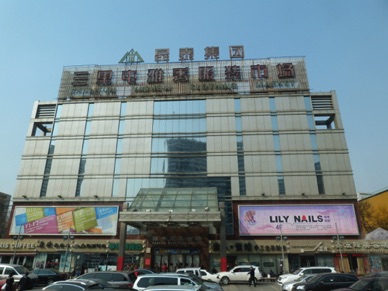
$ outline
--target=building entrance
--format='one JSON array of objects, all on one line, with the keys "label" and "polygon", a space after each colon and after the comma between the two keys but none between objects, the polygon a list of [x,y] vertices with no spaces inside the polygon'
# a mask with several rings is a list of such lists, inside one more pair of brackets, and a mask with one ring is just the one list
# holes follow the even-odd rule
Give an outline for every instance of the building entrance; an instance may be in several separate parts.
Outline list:
[{"label": "building entrance", "polygon": [[154,253],[153,259],[156,270],[162,272],[166,271],[167,272],[175,272],[177,268],[188,267],[201,267],[200,249],[156,249]]}]

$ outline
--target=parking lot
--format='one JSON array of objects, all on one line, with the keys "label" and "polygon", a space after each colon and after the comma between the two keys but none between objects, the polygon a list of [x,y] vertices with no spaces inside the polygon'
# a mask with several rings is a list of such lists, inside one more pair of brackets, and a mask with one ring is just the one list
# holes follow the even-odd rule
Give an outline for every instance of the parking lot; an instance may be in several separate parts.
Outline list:
[{"label": "parking lot", "polygon": [[[242,291],[249,290],[268,291],[279,291],[281,290],[280,286],[276,283],[259,282],[256,287],[251,286],[251,287],[248,286],[248,282],[247,284],[231,284],[224,286],[223,287],[224,291]],[[38,287],[36,287],[31,290],[42,290],[42,286]]]},{"label": "parking lot", "polygon": [[257,284],[256,287],[250,286],[249,287],[247,282],[247,284],[232,284],[224,286],[223,285],[224,291],[241,291],[250,290],[269,291],[280,291],[281,289],[280,285],[276,284],[278,283],[261,282]]}]

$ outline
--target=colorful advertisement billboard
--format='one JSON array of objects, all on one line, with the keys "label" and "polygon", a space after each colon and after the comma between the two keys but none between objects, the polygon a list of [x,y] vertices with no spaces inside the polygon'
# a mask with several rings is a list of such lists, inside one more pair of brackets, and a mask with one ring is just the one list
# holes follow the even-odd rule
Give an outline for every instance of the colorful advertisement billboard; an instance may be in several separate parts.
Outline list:
[{"label": "colorful advertisement billboard", "polygon": [[61,235],[66,234],[89,235],[117,235],[117,229],[119,209],[118,206],[109,206],[105,207],[95,206],[53,207],[41,206],[43,207],[15,207],[14,214],[10,231],[10,235],[16,235],[20,234],[29,235]]},{"label": "colorful advertisement billboard", "polygon": [[359,233],[355,211],[353,205],[292,205],[270,206],[244,205],[239,205],[239,234],[242,236],[281,236],[279,235],[292,236],[329,235],[358,235]]}]

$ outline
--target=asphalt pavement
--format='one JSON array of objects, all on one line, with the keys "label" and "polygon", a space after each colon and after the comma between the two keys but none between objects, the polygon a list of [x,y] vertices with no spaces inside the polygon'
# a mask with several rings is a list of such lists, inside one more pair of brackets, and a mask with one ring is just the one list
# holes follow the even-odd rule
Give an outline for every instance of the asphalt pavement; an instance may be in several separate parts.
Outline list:
[{"label": "asphalt pavement", "polygon": [[[255,286],[257,287],[252,286],[248,286],[248,282],[245,284],[235,284],[223,285],[223,287],[224,291],[275,291],[281,291],[281,286],[276,283],[264,282],[260,282]],[[35,287],[31,290],[43,290],[41,289],[45,286],[41,286],[37,287]]]},{"label": "asphalt pavement", "polygon": [[252,286],[249,286],[247,281],[247,284],[235,284],[223,285],[223,287],[224,291],[250,291],[248,290],[255,291],[281,291],[281,286],[276,283],[265,282],[261,282],[256,285],[256,287]]}]

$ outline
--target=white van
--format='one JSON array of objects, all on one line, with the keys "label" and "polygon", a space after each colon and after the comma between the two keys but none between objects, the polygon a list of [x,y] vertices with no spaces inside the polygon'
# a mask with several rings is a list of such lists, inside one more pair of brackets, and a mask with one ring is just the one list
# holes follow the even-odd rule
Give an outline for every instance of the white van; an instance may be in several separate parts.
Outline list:
[{"label": "white van", "polygon": [[[31,280],[30,279],[31,286],[27,286],[28,289],[32,289],[33,285],[37,285],[38,281],[38,278],[36,274],[30,273],[30,271],[24,267],[20,265],[12,264],[0,264],[0,279],[7,279],[11,273],[12,274],[13,274],[14,281],[16,284],[21,280],[19,279],[27,273],[29,273],[28,276]],[[2,289],[5,288],[5,284]]]},{"label": "white van", "polygon": [[217,278],[217,274],[212,274],[206,270],[198,267],[190,267],[188,268],[180,268],[176,270],[176,273],[187,274],[192,274],[202,279],[207,281],[211,281],[217,283],[219,283],[220,280]]},{"label": "white van", "polygon": [[200,288],[207,289],[213,291],[224,291],[222,287],[218,284],[213,282],[205,281],[198,277],[189,274],[173,273],[160,273],[156,274],[147,274],[138,276],[133,286],[133,289],[140,291],[144,290],[150,286],[159,285],[186,285],[197,286]]}]

